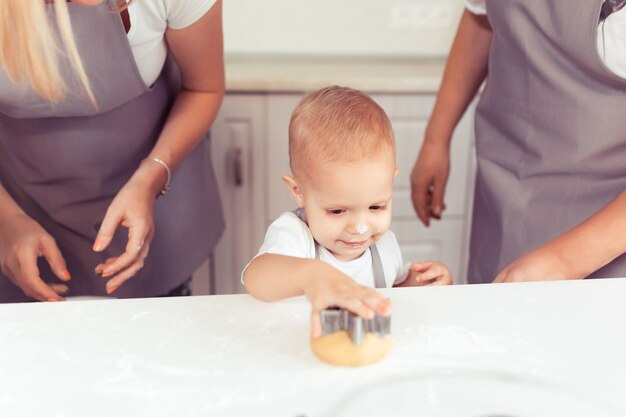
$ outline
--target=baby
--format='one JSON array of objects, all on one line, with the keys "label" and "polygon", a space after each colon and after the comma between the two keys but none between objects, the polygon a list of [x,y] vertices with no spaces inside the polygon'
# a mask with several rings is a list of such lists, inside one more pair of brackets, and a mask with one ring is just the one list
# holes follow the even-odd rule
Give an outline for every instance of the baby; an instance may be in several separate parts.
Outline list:
[{"label": "baby", "polygon": [[451,283],[451,273],[442,263],[432,261],[404,266],[400,249],[394,234],[390,231],[393,183],[397,171],[395,141],[390,121],[381,107],[364,93],[348,88],[333,86],[307,94],[293,110],[289,127],[289,153],[292,176],[285,175],[283,179],[299,208],[293,212],[284,213],[270,225],[258,254],[242,272],[242,282],[251,295],[261,300],[272,301],[304,294],[312,304],[311,333],[314,338],[321,335],[320,310],[332,306],[340,306],[368,320],[376,314],[390,315],[392,303],[373,289],[397,286],[440,285]]}]

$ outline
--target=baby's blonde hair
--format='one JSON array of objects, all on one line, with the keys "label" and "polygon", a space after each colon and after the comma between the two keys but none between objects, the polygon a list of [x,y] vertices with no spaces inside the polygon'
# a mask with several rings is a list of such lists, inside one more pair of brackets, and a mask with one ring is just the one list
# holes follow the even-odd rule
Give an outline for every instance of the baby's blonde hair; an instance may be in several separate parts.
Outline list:
[{"label": "baby's blonde hair", "polygon": [[[50,102],[57,102],[65,98],[66,86],[60,73],[58,57],[60,46],[55,41],[55,28],[49,21],[44,0],[0,0],[0,66],[14,83],[28,85],[40,96]],[[53,0],[56,22],[69,62],[92,104],[97,107],[96,100],[77,49],[69,17],[67,0]],[[116,11],[124,9],[126,5]]]},{"label": "baby's blonde hair", "polygon": [[387,153],[395,164],[395,142],[391,122],[382,108],[372,99],[361,91],[345,87],[333,86],[308,93],[298,104],[292,114],[289,126],[289,153],[291,170],[295,176],[305,174],[314,162],[332,162],[337,161],[352,162],[367,158],[374,158]]}]

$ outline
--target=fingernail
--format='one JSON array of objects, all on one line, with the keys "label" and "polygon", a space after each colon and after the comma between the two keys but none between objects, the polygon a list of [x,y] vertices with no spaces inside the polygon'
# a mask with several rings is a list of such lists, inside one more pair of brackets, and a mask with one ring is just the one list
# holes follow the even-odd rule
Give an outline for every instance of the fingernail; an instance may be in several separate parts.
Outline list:
[{"label": "fingernail", "polygon": [[109,294],[110,294],[116,291],[119,287],[120,286],[107,286],[106,290],[108,295]]},{"label": "fingernail", "polygon": [[67,280],[71,279],[71,276],[68,270],[66,268],[62,273],[63,278],[65,278]]},{"label": "fingernail", "polygon": [[47,301],[50,302],[55,302],[60,301],[56,299],[51,297],[52,298],[48,298]]},{"label": "fingernail", "polygon": [[393,306],[390,300],[391,299],[387,299],[379,306],[378,310],[379,314],[386,315],[390,314],[392,310]]},{"label": "fingernail", "polygon": [[441,207],[437,206],[435,206],[433,210],[433,213],[437,216],[439,217],[441,214]]},{"label": "fingernail", "polygon": [[92,249],[97,252],[100,252],[103,248],[103,244],[100,240],[96,240],[94,244]]}]

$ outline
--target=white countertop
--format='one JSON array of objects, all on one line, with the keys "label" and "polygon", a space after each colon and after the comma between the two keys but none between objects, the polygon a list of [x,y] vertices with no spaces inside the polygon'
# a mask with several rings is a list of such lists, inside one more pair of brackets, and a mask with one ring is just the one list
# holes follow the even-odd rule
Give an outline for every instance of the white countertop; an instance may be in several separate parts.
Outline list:
[{"label": "white countertop", "polygon": [[[336,368],[318,361],[308,349],[309,304],[301,297],[275,303],[263,303],[244,295],[0,305],[0,416],[153,416],[290,416],[325,417],[349,393],[365,385],[374,386],[379,381],[442,370],[486,370],[527,376],[536,380],[559,384],[626,414],[626,332],[623,327],[626,316],[626,278],[589,281],[460,286],[383,290],[395,303],[392,324],[395,345],[388,357],[378,364],[360,368]],[[398,404],[393,398],[388,398],[391,409]]]},{"label": "white countertop", "polygon": [[342,58],[320,57],[227,56],[225,61],[226,77],[226,88],[229,93],[238,92],[303,92],[335,84],[354,88],[373,93],[435,93],[439,87],[445,63],[443,59]]}]

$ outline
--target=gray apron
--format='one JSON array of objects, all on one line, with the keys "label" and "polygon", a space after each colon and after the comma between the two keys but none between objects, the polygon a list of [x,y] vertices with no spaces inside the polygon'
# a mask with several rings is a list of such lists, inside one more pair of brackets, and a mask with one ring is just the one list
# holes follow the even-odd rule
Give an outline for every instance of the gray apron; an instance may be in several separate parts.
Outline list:
[{"label": "gray apron", "polygon": [[[98,111],[90,104],[74,76],[68,77],[69,93],[66,101],[55,105],[46,102],[30,91],[14,85],[0,72],[0,181],[20,206],[55,238],[72,276],[69,295],[106,295],[105,280],[94,273],[94,267],[109,257],[122,254],[128,239],[126,228],[120,227],[111,244],[103,253],[94,253],[91,248],[105,213],[113,198],[152,149],[159,135],[180,85],[176,67],[169,59],[154,86],[147,87],[140,76],[119,14],[111,13],[108,4],[92,7],[83,7],[68,3],[77,43],[99,105]],[[138,274],[119,288],[114,295],[118,297],[152,296],[166,293],[181,284],[207,258],[223,230],[223,218],[210,159],[208,134],[173,174],[170,193],[155,202],[155,236],[144,266]],[[28,299],[5,277],[0,275],[0,302]],[[45,281],[58,282],[41,258],[38,266]]]},{"label": "gray apron", "polygon": [[[387,286],[384,274],[384,270],[382,264],[379,252],[375,243],[369,247],[372,261],[372,268],[375,288],[386,288]],[[300,208],[293,211],[300,220],[307,224],[306,217],[303,209]],[[315,248],[315,259],[320,260],[319,246],[320,246],[318,242],[314,240]]]},{"label": "gray apron", "polygon": [[[491,282],[502,268],[521,255],[538,247],[577,225],[601,209],[626,189],[626,81],[608,71],[599,57],[596,47],[596,37],[602,0],[487,0],[487,13],[493,32],[486,86],[478,104],[476,118],[477,171],[468,277],[469,282]],[[607,277],[626,276],[626,257],[622,256],[594,273],[590,277]]]}]

